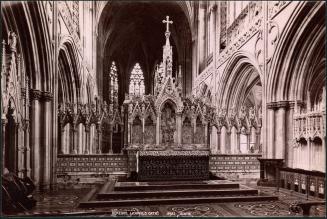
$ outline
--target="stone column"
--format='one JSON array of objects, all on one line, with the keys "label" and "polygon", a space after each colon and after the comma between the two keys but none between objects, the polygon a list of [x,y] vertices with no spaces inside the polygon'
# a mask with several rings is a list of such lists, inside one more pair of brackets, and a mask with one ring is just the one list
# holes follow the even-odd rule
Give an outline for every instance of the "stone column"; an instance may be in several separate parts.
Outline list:
[{"label": "stone column", "polygon": [[51,101],[53,100],[53,96],[52,93],[48,92],[43,92],[42,94],[43,106],[43,119],[44,124],[43,131],[43,147],[42,154],[43,160],[42,177],[42,187],[45,188],[49,188],[51,181],[51,173],[52,169],[51,164],[52,155],[51,150],[52,144],[51,133],[51,129],[52,123],[51,125],[52,117],[52,105]]},{"label": "stone column", "polygon": [[210,8],[210,34],[209,32],[210,36],[210,49],[209,47],[210,53],[212,53],[214,52],[215,38],[215,28],[216,14],[216,10],[217,6],[216,5],[212,5]]},{"label": "stone column", "polygon": [[98,124],[97,127],[97,139],[98,139],[96,152],[97,154],[101,154],[102,152],[102,128],[101,124]]},{"label": "stone column", "polygon": [[251,133],[250,131],[246,133],[247,139],[247,152],[250,153],[251,153],[250,148]]},{"label": "stone column", "polygon": [[259,153],[262,153],[262,148],[260,144],[261,134],[261,128],[259,127],[258,126],[255,135],[256,133],[255,148],[257,150],[258,150]]},{"label": "stone column", "polygon": [[31,143],[32,147],[31,168],[32,169],[31,174],[32,179],[37,187],[40,183],[40,168],[41,164],[40,159],[42,155],[40,154],[41,132],[41,126],[40,128],[41,120],[40,101],[41,95],[41,91],[37,90],[31,89]]},{"label": "stone column", "polygon": [[145,129],[145,119],[146,118],[142,117],[142,122],[141,120],[142,124],[142,142],[144,145],[145,141],[144,137]]},{"label": "stone column", "polygon": [[18,154],[17,159],[18,173],[18,177],[24,178],[26,170],[25,167],[24,162],[25,164],[25,154],[24,137],[24,133],[23,124],[19,123],[16,123],[16,129],[17,143],[17,147],[18,151],[17,152]]},{"label": "stone column", "polygon": [[205,145],[208,146],[208,124],[206,124],[208,123],[204,124],[205,140]]},{"label": "stone column", "polygon": [[2,140],[2,155],[3,153],[2,158],[2,173],[5,167],[5,156],[6,158],[5,149],[6,147],[5,143],[6,143],[5,139],[7,119],[6,118],[2,118],[2,138],[1,136]]},{"label": "stone column", "polygon": [[277,123],[275,127],[276,133],[275,131],[276,147],[275,158],[284,159],[285,159],[286,139],[286,121],[285,117],[286,113],[287,102],[281,102],[277,105],[279,106],[277,113],[277,117],[276,122]]},{"label": "stone column", "polygon": [[227,130],[226,135],[226,151],[225,149],[226,154],[231,154],[231,131],[229,130]]},{"label": "stone column", "polygon": [[120,153],[123,153],[124,145],[124,126],[122,125],[120,125],[121,129],[121,137],[122,141],[121,142],[121,146]]},{"label": "stone column", "polygon": [[[322,141],[322,155],[321,153],[322,159],[321,158],[322,165],[321,163],[319,167],[321,172],[324,172],[325,171],[326,161],[326,148],[325,139],[323,136]],[[325,120],[322,121],[325,122]]]},{"label": "stone column", "polygon": [[182,113],[180,112],[179,111],[176,115],[177,131],[177,143],[179,146],[182,142]]},{"label": "stone column", "polygon": [[221,131],[218,127],[217,132],[217,151],[220,155],[221,151]]},{"label": "stone column", "polygon": [[73,124],[69,123],[69,130],[68,137],[69,135],[69,140],[68,144],[69,154],[73,154],[74,152],[74,128]]},{"label": "stone column", "polygon": [[208,135],[209,135],[208,137],[209,143],[208,143],[211,155],[212,154],[214,154],[213,141],[213,134],[212,136],[213,127],[210,125],[208,128]]},{"label": "stone column", "polygon": [[71,133],[73,134],[69,137],[72,137],[72,147],[71,145],[72,149],[71,154],[77,154],[77,150],[78,138],[78,130],[76,126],[76,124],[73,124],[71,128]]},{"label": "stone column", "polygon": [[197,129],[196,118],[194,118],[192,122],[193,124],[193,143],[195,143],[196,129]]},{"label": "stone column", "polygon": [[240,145],[240,136],[241,132],[239,131],[237,131],[236,134],[236,149],[237,147],[236,151],[237,149],[237,154],[241,154]]},{"label": "stone column", "polygon": [[221,134],[220,136],[221,142],[220,140],[221,144],[220,146],[221,153],[226,154],[226,144],[227,130],[224,126],[221,130]]},{"label": "stone column", "polygon": [[205,54],[205,41],[206,43],[205,34],[205,4],[201,3],[200,2],[200,6],[198,16],[198,39],[199,63],[201,67],[203,63],[204,62]]},{"label": "stone column", "polygon": [[268,116],[268,120],[267,127],[266,127],[268,131],[267,138],[268,138],[267,143],[267,158],[275,158],[274,152],[275,152],[275,114],[273,103],[269,103],[271,104],[267,105]]},{"label": "stone column", "polygon": [[91,144],[90,139],[90,124],[85,124],[85,149],[84,154],[90,154],[91,152],[91,147],[90,149]]},{"label": "stone column", "polygon": [[160,143],[160,119],[161,115],[159,112],[157,116],[156,129],[156,145],[159,145]]},{"label": "stone column", "polygon": [[287,163],[286,163],[288,167],[293,167],[294,152],[293,147],[293,141],[294,135],[293,137],[294,123],[293,119],[294,109],[294,104],[292,104],[289,109],[286,113],[286,123],[287,127],[286,142],[286,153],[285,158]]},{"label": "stone column", "polygon": [[113,132],[113,128],[114,124],[110,124],[109,127],[109,154],[113,154],[113,150],[112,149],[113,145],[112,144]]},{"label": "stone column", "polygon": [[65,154],[66,150],[67,152],[66,145],[67,145],[65,141],[66,136],[65,131],[65,127],[62,123],[58,123],[60,124],[60,128],[61,134],[60,132],[61,136],[61,151],[59,151],[59,153],[64,154]]},{"label": "stone column", "polygon": [[304,166],[306,166],[310,172],[312,169],[312,149],[314,145],[313,144],[313,139],[309,138],[307,140],[308,148],[308,152],[306,156],[308,156],[308,163],[303,165]]},{"label": "stone column", "polygon": [[31,161],[31,151],[29,142],[30,134],[30,129],[29,120],[25,120],[24,135],[25,153],[25,160],[26,176],[31,177],[31,165],[30,167]]},{"label": "stone column", "polygon": [[130,122],[128,122],[128,135],[127,133],[128,137],[127,136],[128,140],[128,144],[130,145],[132,143],[131,138],[132,140],[132,123]]}]

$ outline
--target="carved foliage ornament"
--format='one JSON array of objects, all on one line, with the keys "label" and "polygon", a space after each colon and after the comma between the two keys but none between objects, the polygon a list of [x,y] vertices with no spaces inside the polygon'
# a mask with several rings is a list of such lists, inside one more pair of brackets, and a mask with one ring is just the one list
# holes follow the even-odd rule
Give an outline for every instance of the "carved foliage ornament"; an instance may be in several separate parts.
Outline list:
[{"label": "carved foliage ornament", "polygon": [[2,100],[2,118],[5,118],[9,108],[14,111],[14,118],[19,122],[21,118],[23,105],[24,101],[19,100],[26,98],[22,94],[22,86],[25,82],[24,77],[22,77],[23,73],[20,68],[22,64],[21,62],[20,55],[18,55],[16,50],[17,42],[17,38],[16,33],[10,31],[8,35],[7,44],[3,39],[2,62],[1,74],[2,76],[1,84]]}]

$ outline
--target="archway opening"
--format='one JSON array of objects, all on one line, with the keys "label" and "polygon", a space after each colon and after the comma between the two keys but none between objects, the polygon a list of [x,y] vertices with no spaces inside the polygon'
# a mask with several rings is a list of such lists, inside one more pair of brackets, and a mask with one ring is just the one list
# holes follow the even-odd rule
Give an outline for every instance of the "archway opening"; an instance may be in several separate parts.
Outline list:
[{"label": "archway opening", "polygon": [[165,43],[165,37],[166,25],[161,22],[168,14],[173,23],[170,28],[171,34],[170,42],[173,48],[173,75],[181,64],[182,73],[184,77],[184,93],[191,92],[191,31],[188,18],[181,5],[184,3],[170,2],[152,2],[148,1],[138,2],[121,2],[115,1],[106,4],[101,13],[98,25],[98,31],[99,35],[98,40],[98,66],[97,79],[99,86],[99,94],[104,100],[108,102],[108,96],[109,76],[110,64],[114,59],[119,69],[118,79],[119,89],[118,99],[120,105],[123,101],[125,96],[129,89],[129,81],[132,69],[137,61],[144,72],[144,86],[145,94],[149,94],[153,89],[154,74],[155,66],[162,57],[162,47]]}]

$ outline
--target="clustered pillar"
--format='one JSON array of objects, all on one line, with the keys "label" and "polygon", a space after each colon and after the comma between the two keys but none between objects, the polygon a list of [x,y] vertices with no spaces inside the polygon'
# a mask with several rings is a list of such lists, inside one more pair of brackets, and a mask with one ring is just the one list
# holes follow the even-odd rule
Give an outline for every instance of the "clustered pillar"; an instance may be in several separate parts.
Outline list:
[{"label": "clustered pillar", "polygon": [[39,90],[32,89],[30,93],[31,93],[31,138],[31,176],[35,184],[39,186],[41,189],[45,189],[49,188],[50,184],[51,170],[51,161],[52,157],[51,148],[51,138],[52,140],[51,131],[52,111],[51,106],[51,102],[53,99],[52,93],[48,92],[42,92]]}]

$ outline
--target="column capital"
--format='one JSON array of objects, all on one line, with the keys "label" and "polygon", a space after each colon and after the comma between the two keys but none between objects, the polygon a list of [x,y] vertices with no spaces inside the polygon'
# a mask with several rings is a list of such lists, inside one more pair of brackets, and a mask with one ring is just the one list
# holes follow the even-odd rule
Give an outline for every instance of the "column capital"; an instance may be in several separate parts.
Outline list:
[{"label": "column capital", "polygon": [[177,111],[176,114],[176,116],[181,116],[182,114],[182,112],[181,111]]},{"label": "column capital", "polygon": [[289,107],[289,103],[291,102],[287,101],[280,101],[278,102],[277,103],[277,107],[280,108],[285,108]]},{"label": "column capital", "polygon": [[34,89],[30,89],[30,95],[32,100],[40,100],[42,95],[42,92],[40,90]]},{"label": "column capital", "polygon": [[300,100],[295,100],[297,101],[290,101],[289,103],[289,107],[290,109],[294,109],[295,105],[296,102],[299,108],[300,106],[300,108],[303,107],[307,106],[306,105],[306,103],[305,102]]},{"label": "column capital", "polygon": [[294,106],[294,102],[292,101],[284,100],[282,101],[278,101],[267,103],[267,109],[271,109],[275,110],[281,108],[286,108],[284,109],[291,107],[292,107]]},{"label": "column capital", "polygon": [[217,4],[213,4],[212,6],[211,4],[210,11],[211,12],[215,12],[217,9]]},{"label": "column capital", "polygon": [[43,91],[42,94],[42,100],[44,100],[46,102],[52,101],[53,99],[53,94],[52,93],[47,91]]}]

